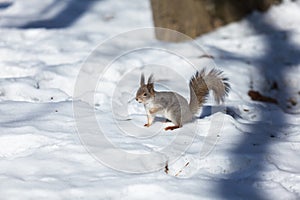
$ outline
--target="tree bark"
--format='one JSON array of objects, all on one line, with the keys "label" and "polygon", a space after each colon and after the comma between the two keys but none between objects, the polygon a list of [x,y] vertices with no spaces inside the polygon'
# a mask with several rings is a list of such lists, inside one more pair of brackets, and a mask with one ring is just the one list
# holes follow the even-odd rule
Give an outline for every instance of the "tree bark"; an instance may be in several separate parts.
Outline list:
[{"label": "tree bark", "polygon": [[[264,11],[268,9],[272,4],[281,2],[283,0],[207,0],[151,0],[152,11],[155,27],[160,27],[174,30],[182,33],[194,38],[204,33],[206,33],[231,22],[236,21],[241,19],[255,10]],[[156,34],[157,39],[166,41],[175,42],[181,41],[184,37],[180,37],[176,34],[172,34],[172,32],[159,30]]]}]

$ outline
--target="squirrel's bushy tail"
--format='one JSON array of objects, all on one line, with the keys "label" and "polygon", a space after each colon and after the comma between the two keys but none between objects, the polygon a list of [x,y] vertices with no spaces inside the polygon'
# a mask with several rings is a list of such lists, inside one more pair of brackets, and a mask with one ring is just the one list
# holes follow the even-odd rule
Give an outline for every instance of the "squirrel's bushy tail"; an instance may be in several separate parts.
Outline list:
[{"label": "squirrel's bushy tail", "polygon": [[204,68],[203,70],[199,71],[197,71],[195,75],[191,78],[189,85],[190,89],[190,102],[189,104],[190,110],[193,114],[197,113],[199,109],[205,102],[208,94],[209,94],[209,90],[213,90],[214,98],[217,103],[223,102],[230,89],[230,86],[228,82],[228,79],[223,76],[223,72],[219,70],[215,69],[213,69],[207,73],[206,72]]}]

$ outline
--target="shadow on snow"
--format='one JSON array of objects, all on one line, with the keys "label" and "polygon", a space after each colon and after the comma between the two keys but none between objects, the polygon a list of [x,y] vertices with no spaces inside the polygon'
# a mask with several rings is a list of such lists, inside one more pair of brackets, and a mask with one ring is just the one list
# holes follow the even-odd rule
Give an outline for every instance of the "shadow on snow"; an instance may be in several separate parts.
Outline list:
[{"label": "shadow on snow", "polygon": [[43,28],[52,29],[65,28],[70,26],[78,20],[84,13],[90,9],[92,5],[97,1],[95,0],[69,0],[65,1],[59,0],[54,1],[54,2],[41,12],[41,14],[43,14],[51,11],[52,10],[62,6],[62,8],[56,15],[49,19],[43,19],[29,22],[26,24],[18,28],[25,28],[23,29],[32,28]]}]

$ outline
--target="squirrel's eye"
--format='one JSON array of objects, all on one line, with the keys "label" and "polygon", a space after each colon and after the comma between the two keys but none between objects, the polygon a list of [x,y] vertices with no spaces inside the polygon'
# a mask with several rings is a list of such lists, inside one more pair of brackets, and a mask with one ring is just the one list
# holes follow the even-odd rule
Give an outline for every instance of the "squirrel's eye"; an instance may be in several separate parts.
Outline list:
[{"label": "squirrel's eye", "polygon": [[147,93],[145,93],[142,95],[146,97],[147,95]]}]

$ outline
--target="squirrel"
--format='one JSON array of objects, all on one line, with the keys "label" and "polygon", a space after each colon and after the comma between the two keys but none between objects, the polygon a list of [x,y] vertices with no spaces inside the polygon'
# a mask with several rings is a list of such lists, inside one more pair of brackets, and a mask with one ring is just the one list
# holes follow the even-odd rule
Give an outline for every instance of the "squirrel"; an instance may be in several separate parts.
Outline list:
[{"label": "squirrel", "polygon": [[136,93],[136,99],[139,103],[143,103],[147,114],[147,123],[143,126],[149,127],[153,122],[156,115],[160,114],[170,121],[175,125],[173,126],[169,126],[164,129],[167,130],[173,130],[182,127],[186,123],[191,121],[200,108],[205,102],[210,90],[214,91],[213,92],[215,101],[219,104],[220,102],[224,102],[225,98],[228,94],[230,90],[229,80],[223,76],[223,71],[215,69],[211,69],[207,74],[205,68],[200,71],[197,71],[194,76],[192,76],[189,83],[190,95],[190,99],[189,103],[184,97],[179,94],[175,92],[159,92],[154,90],[154,85],[153,74],[151,74],[146,85],[145,82],[145,78],[143,72],[141,75],[140,82],[140,86]]}]

